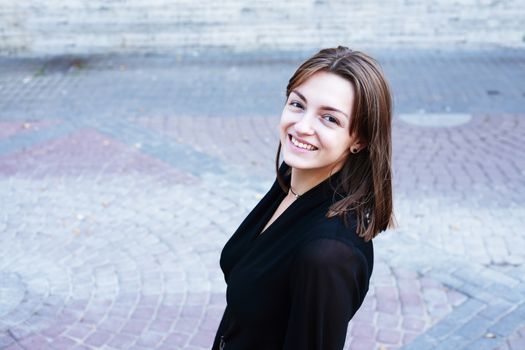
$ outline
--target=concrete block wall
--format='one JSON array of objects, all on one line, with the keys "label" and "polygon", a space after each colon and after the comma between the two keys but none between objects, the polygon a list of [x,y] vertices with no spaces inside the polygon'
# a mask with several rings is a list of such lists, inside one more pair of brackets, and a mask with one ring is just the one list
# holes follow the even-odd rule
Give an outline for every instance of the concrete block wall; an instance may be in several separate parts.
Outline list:
[{"label": "concrete block wall", "polygon": [[235,51],[282,50],[299,51],[340,44],[363,47],[457,48],[504,47],[525,47],[525,2],[521,0],[326,0],[251,1],[231,0],[216,1],[206,0],[35,0],[0,0],[0,54],[36,55],[43,54],[127,52],[167,52],[213,48],[227,48]]}]

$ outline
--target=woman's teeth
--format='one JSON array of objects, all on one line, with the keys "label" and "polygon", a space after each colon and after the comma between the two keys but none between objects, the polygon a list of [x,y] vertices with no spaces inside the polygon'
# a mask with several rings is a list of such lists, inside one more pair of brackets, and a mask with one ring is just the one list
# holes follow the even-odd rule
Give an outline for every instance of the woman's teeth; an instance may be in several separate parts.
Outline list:
[{"label": "woman's teeth", "polygon": [[291,135],[291,140],[294,145],[300,148],[301,148],[309,150],[317,150],[317,148],[313,146],[306,144],[304,144],[298,141],[292,136]]}]

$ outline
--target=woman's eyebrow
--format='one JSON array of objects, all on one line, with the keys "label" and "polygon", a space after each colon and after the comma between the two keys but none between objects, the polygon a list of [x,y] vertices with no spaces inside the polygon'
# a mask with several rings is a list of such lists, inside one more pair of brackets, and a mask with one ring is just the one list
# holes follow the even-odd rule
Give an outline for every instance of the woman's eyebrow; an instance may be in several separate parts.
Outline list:
[{"label": "woman's eyebrow", "polygon": [[[328,106],[321,106],[321,109],[333,111],[338,112],[342,114],[348,119],[349,119],[348,115],[342,111],[336,108]],[[292,92],[299,96],[299,97],[307,103],[307,100],[303,94],[294,89]]]}]

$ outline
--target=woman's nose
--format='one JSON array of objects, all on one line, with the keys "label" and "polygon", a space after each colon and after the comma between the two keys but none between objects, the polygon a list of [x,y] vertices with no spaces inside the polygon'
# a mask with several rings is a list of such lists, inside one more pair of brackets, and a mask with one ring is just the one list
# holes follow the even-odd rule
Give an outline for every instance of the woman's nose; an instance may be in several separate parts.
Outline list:
[{"label": "woman's nose", "polygon": [[314,116],[310,114],[306,113],[302,115],[301,119],[294,124],[295,129],[298,133],[307,134],[313,134],[314,130],[313,123],[314,125],[315,120]]}]

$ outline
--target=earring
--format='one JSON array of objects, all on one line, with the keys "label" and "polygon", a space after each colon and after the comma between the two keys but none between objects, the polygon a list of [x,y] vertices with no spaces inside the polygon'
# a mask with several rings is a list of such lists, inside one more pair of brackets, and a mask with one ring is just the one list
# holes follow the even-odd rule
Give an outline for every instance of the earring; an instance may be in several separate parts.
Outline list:
[{"label": "earring", "polygon": [[356,147],[351,149],[351,153],[356,154],[359,152],[359,148]]}]

